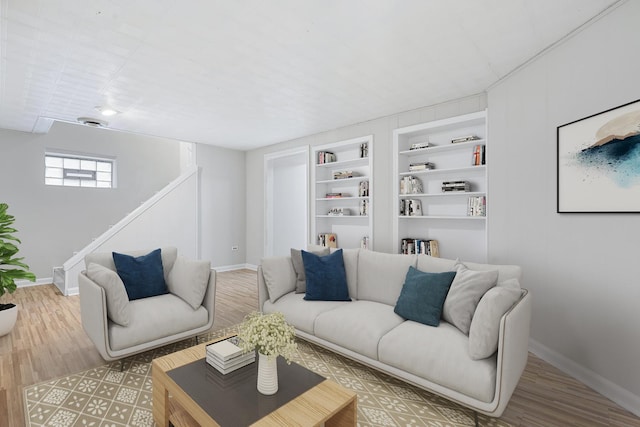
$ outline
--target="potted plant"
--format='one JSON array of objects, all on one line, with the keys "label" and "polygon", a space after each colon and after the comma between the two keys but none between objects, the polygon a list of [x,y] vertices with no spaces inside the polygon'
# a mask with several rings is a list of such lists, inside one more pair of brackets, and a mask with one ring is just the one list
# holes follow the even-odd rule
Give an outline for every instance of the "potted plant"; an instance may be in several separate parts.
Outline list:
[{"label": "potted plant", "polygon": [[285,321],[285,316],[278,312],[267,314],[253,312],[246,316],[244,321],[240,324],[238,336],[241,341],[241,345],[244,351],[258,350],[258,369],[257,388],[260,393],[267,395],[271,395],[277,392],[278,388],[277,365],[276,360],[278,356],[282,356],[289,364],[297,348],[295,340],[295,329]]},{"label": "potted plant", "polygon": [[[13,293],[16,289],[15,280],[25,280],[36,281],[35,275],[28,271],[29,266],[22,262],[23,258],[16,258],[19,248],[14,244],[22,242],[12,234],[18,231],[11,226],[16,219],[7,213],[8,207],[7,203],[0,203],[0,298],[6,293]],[[0,336],[8,334],[12,329],[15,324],[17,317],[17,306],[12,303],[4,304],[0,303]]]}]

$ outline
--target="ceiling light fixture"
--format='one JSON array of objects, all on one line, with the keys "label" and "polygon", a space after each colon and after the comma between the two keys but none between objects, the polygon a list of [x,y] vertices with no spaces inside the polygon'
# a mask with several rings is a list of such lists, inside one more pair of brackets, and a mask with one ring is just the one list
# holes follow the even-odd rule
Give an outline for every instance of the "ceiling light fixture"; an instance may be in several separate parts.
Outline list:
[{"label": "ceiling light fixture", "polygon": [[100,112],[103,116],[113,116],[120,113],[120,112],[108,106],[96,106],[95,109]]},{"label": "ceiling light fixture", "polygon": [[109,123],[103,120],[89,117],[78,117],[77,121],[85,125],[95,127],[107,127]]}]

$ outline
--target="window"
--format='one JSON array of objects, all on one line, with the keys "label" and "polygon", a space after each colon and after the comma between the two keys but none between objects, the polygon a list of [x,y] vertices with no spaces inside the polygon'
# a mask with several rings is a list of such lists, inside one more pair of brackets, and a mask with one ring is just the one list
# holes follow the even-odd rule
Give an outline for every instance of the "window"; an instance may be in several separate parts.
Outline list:
[{"label": "window", "polygon": [[52,153],[47,152],[45,155],[45,185],[102,188],[115,188],[115,183],[114,179],[115,173],[115,159],[93,157],[81,155]]}]

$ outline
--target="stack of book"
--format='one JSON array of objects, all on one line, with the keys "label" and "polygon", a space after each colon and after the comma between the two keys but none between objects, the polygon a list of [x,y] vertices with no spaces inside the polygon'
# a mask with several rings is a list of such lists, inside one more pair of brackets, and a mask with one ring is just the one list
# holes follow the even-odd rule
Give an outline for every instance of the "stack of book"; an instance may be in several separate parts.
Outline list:
[{"label": "stack of book", "polygon": [[333,174],[333,179],[335,180],[340,179],[344,179],[353,178],[355,175],[353,171],[349,170],[344,170],[346,171],[334,171]]},{"label": "stack of book", "polygon": [[410,163],[409,167],[409,171],[410,171],[430,170],[434,169],[434,164],[430,162],[421,162],[417,163]]},{"label": "stack of book", "polygon": [[211,344],[206,346],[206,362],[217,370],[223,374],[230,373],[255,361],[255,351],[244,353],[242,349],[238,344],[238,337],[231,337],[231,338]]},{"label": "stack of book", "polygon": [[445,192],[470,191],[470,184],[466,181],[446,181],[442,183],[442,192]]},{"label": "stack of book", "polygon": [[454,138],[451,141],[451,143],[459,143],[472,141],[481,139],[476,135],[465,135],[467,136],[462,136]]},{"label": "stack of book", "polygon": [[318,234],[318,244],[325,247],[333,248],[337,248],[337,237],[335,233],[322,233]]}]

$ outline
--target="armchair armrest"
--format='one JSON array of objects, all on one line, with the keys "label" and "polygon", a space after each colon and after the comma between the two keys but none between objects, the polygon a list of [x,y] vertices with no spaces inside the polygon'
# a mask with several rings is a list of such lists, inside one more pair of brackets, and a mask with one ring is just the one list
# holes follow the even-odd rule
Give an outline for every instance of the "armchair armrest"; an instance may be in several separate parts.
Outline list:
[{"label": "armchair armrest", "polygon": [[81,315],[83,328],[96,347],[101,356],[107,360],[113,360],[109,350],[108,341],[108,327],[106,297],[104,289],[87,277],[84,271],[78,275]]},{"label": "armchair armrest", "polygon": [[207,288],[202,304],[208,312],[208,320],[207,324],[209,328],[213,326],[215,310],[216,283],[217,278],[216,274],[216,270],[212,268],[210,271],[209,282],[208,280]]}]

